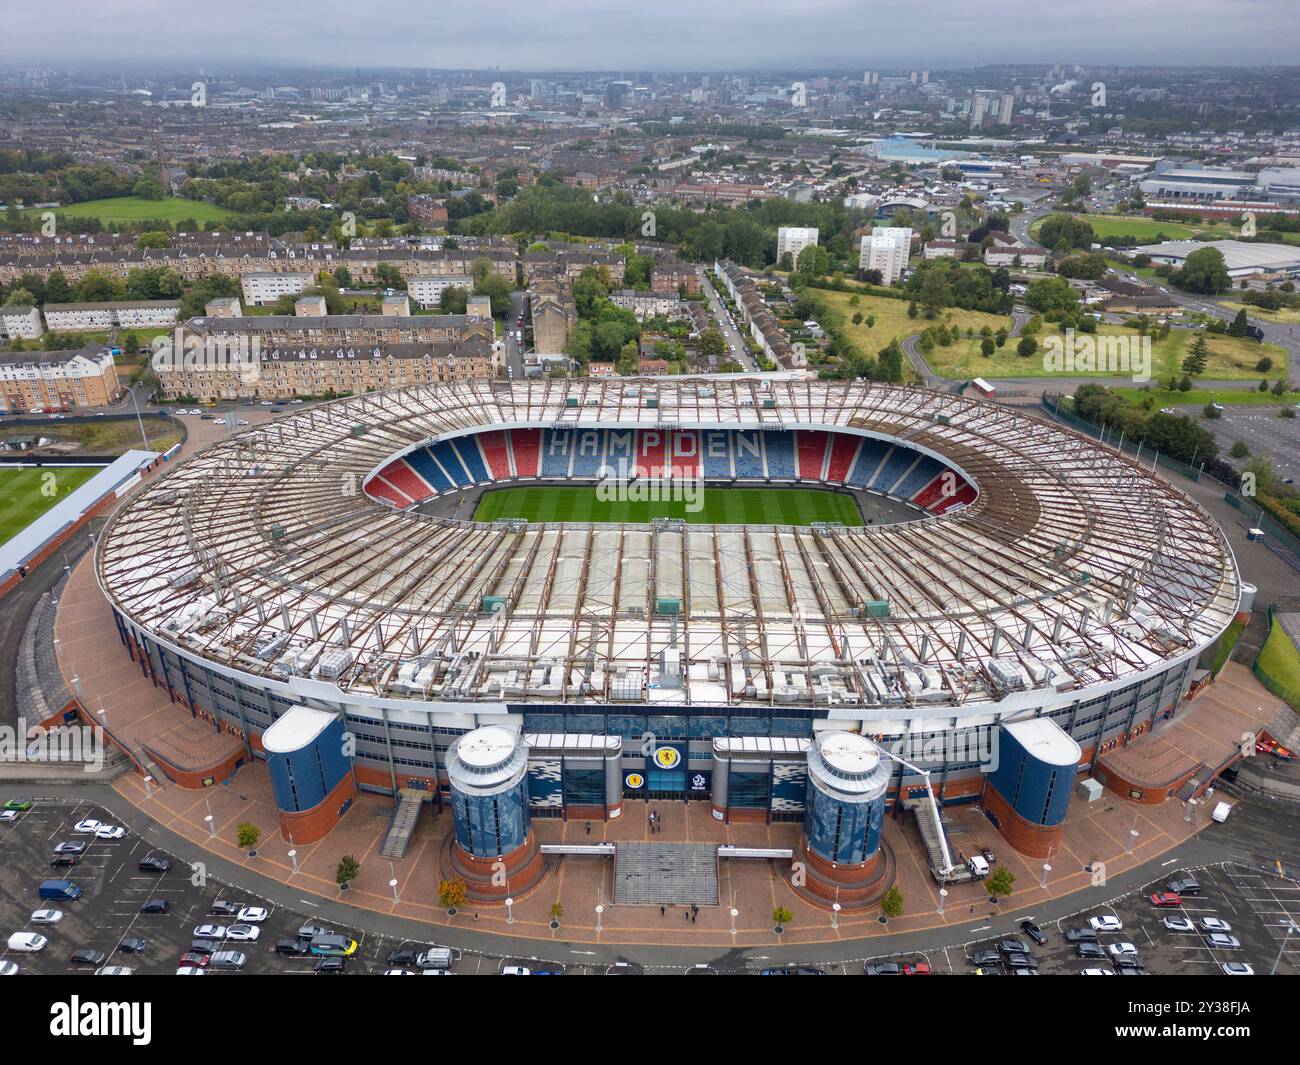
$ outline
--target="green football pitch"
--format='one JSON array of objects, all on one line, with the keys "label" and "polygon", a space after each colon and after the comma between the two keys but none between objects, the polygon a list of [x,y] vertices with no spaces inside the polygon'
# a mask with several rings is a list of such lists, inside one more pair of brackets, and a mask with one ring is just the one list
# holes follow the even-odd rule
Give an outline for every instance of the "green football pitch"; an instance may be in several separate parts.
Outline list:
[{"label": "green football pitch", "polygon": [[42,468],[0,468],[0,543],[6,542],[65,496],[100,472],[100,467],[46,467]]},{"label": "green football pitch", "polygon": [[820,522],[837,522],[850,527],[864,524],[854,499],[848,495],[811,489],[703,487],[692,510],[684,500],[646,501],[608,501],[598,498],[595,486],[529,486],[493,490],[482,495],[474,516],[477,521],[520,518],[533,522],[618,523],[645,523],[657,518],[678,518],[694,524],[743,525],[787,525],[804,526]]}]

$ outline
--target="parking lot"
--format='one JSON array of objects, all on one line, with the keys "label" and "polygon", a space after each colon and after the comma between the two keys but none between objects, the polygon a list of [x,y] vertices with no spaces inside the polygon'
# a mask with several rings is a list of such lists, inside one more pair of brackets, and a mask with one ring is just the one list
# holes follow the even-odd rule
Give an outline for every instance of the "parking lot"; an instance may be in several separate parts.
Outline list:
[{"label": "parking lot", "polygon": [[1281,480],[1300,478],[1300,418],[1283,418],[1278,415],[1282,407],[1242,405],[1238,406],[1226,405],[1217,419],[1205,420],[1200,423],[1212,431],[1219,445],[1220,455],[1226,458],[1235,441],[1243,441],[1250,450],[1251,456],[1262,456],[1271,460],[1274,474]]}]

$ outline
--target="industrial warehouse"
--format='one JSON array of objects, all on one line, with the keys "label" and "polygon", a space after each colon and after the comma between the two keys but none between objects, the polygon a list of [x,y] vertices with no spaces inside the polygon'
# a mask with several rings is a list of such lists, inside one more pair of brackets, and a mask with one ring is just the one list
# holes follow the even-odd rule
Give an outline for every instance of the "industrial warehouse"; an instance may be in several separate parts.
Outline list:
[{"label": "industrial warehouse", "polygon": [[[1107,749],[1178,714],[1199,657],[1250,601],[1226,539],[1200,507],[1131,459],[1059,427],[986,402],[907,386],[743,377],[444,383],[343,400],[257,426],[209,446],[142,488],[116,512],[97,543],[96,569],[124,648],[159,687],[222,738],[209,765],[186,764],[162,743],[141,740],[139,756],[185,787],[225,779],[250,760],[267,760],[285,837],[300,843],[327,835],[362,790],[450,804],[457,842],[443,860],[481,899],[503,898],[490,872],[504,862],[515,891],[543,875],[533,818],[618,819],[627,800],[699,800],[720,821],[799,821],[808,895],[865,906],[889,886],[878,832],[886,805],[913,812],[940,882],[972,875],[945,840],[939,808],[978,802],[1009,843],[1025,854],[1052,854],[1071,798],[1082,783],[1144,800],[1100,763]],[[457,499],[521,483],[593,485],[615,467],[643,476],[699,476],[707,493],[800,485],[853,496],[871,522],[788,525],[473,520],[438,509]],[[1163,780],[1156,803],[1190,781]]]}]

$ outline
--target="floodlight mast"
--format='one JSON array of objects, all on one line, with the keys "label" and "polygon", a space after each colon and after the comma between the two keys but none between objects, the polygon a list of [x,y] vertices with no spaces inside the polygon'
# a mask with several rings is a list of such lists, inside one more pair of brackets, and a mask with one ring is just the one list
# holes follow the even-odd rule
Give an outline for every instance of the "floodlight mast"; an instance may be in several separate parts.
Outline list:
[{"label": "floodlight mast", "polygon": [[922,776],[930,808],[932,809],[942,856],[943,866],[938,872],[945,878],[954,872],[950,852],[942,826],[938,807],[930,781],[930,771],[918,767],[883,747],[879,747],[881,754],[909,770]]}]

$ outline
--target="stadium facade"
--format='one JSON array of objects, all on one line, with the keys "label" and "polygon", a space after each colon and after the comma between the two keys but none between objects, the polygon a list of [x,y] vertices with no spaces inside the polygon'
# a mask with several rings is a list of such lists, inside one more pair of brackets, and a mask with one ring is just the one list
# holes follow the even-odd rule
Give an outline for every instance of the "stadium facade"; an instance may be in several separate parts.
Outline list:
[{"label": "stadium facade", "polygon": [[[527,766],[501,786],[526,806],[521,816],[618,817],[626,797],[711,801],[716,818],[805,821],[812,850],[829,864],[840,851],[822,812],[870,800],[915,802],[930,782],[940,804],[979,801],[992,780],[1006,781],[985,801],[1029,851],[1060,826],[1061,798],[1109,747],[1177,713],[1198,658],[1237,614],[1241,587],[1233,554],[1213,520],[1195,503],[1127,457],[1063,428],[999,405],[914,387],[742,377],[447,383],[346,399],[284,417],[215,443],[143,487],[115,514],[97,544],[97,576],[128,654],[179,703],[242,741],[241,760],[264,759],[263,732],[294,707],[335,714],[349,743],[350,775],[321,777],[317,811],[294,810],[300,832],[327,832],[359,789],[389,793],[424,787],[453,800],[457,740],[488,725],[519,735]],[[596,480],[613,468],[635,477],[699,477],[709,491],[732,485],[809,486],[891,499],[907,520],[863,527],[709,526],[666,520],[643,525],[487,523],[428,514],[428,503],[502,484]],[[818,746],[849,732],[890,754],[855,783],[833,782]],[[874,805],[852,814],[867,834],[880,828]],[[1000,747],[1021,761],[1015,774],[998,768]]]}]

